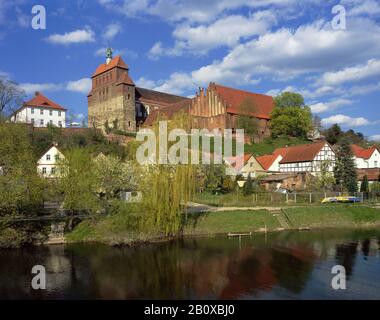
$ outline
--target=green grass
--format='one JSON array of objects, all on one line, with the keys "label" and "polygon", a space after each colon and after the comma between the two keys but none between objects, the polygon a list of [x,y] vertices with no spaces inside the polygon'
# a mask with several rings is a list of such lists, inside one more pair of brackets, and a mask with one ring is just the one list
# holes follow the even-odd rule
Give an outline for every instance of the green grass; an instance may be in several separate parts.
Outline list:
[{"label": "green grass", "polygon": [[253,232],[266,227],[269,230],[273,230],[281,227],[276,218],[269,212],[265,210],[261,210],[259,211],[242,211],[220,212],[216,212],[193,214],[189,215],[188,222],[183,231],[185,235],[205,235],[235,232]]},{"label": "green grass", "polygon": [[350,227],[371,226],[380,225],[380,210],[360,205],[346,204],[348,205],[335,205],[301,208],[286,208],[285,211],[291,222],[293,227],[299,228],[302,227],[318,228],[331,227]]},{"label": "green grass", "polygon": [[258,156],[267,154],[271,154],[275,149],[287,146],[291,146],[296,145],[311,143],[311,142],[303,139],[291,137],[279,137],[275,139],[271,138],[266,138],[263,142],[250,145],[245,145],[245,153],[251,153]]}]

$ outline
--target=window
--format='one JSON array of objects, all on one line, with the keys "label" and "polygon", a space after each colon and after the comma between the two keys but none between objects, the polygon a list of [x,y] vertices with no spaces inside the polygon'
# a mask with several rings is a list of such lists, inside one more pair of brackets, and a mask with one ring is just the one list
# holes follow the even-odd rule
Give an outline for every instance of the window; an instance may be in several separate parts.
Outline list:
[{"label": "window", "polygon": [[374,161],[374,167],[377,167],[378,165],[378,161]]},{"label": "window", "polygon": [[31,120],[31,123],[33,126],[35,121],[33,117]]},{"label": "window", "polygon": [[132,126],[131,125],[131,122],[129,120],[128,122],[128,127]]},{"label": "window", "polygon": [[40,125],[44,126],[42,125],[44,125],[44,120],[42,118],[40,121]]},{"label": "window", "polygon": [[58,126],[61,127],[62,127],[62,121],[58,121]]},{"label": "window", "polygon": [[42,168],[42,173],[45,174],[47,173],[47,168],[45,167]]},{"label": "window", "polygon": [[56,171],[54,166],[53,168],[52,166],[51,170],[51,174],[55,174]]},{"label": "window", "polygon": [[51,156],[50,155],[46,155],[46,160],[49,161],[51,160]]},{"label": "window", "polygon": [[61,117],[61,111],[59,111],[58,114],[59,117]]},{"label": "window", "polygon": [[55,159],[57,162],[60,158],[60,157],[59,154],[55,155]]},{"label": "window", "polygon": [[49,110],[49,115],[52,116],[53,115],[53,111],[51,110]]},{"label": "window", "polygon": [[34,108],[31,108],[31,114],[34,114]]},{"label": "window", "polygon": [[40,114],[43,115],[44,114],[44,110],[42,109],[40,109]]},{"label": "window", "polygon": [[50,120],[50,125],[53,125],[53,120]]}]

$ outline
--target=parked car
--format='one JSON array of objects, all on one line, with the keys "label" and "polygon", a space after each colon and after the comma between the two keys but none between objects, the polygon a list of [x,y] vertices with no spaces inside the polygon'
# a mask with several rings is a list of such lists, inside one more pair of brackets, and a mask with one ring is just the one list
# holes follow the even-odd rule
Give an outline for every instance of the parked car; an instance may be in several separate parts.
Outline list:
[{"label": "parked car", "polygon": [[323,199],[322,202],[323,203],[337,203],[338,201],[337,197],[327,197]]}]

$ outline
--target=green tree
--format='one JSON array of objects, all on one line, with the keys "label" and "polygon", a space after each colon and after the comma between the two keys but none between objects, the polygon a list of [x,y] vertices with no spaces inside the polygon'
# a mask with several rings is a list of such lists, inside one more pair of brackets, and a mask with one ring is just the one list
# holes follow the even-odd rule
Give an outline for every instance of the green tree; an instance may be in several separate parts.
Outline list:
[{"label": "green tree", "polygon": [[343,191],[353,192],[357,192],[357,175],[356,166],[354,161],[353,154],[349,141],[346,139],[342,139],[336,153],[337,157],[336,165],[334,169],[334,174],[338,188]]},{"label": "green tree", "polygon": [[94,160],[95,166],[95,175],[97,179],[96,183],[97,187],[97,192],[102,196],[103,206],[106,210],[106,213],[109,213],[109,202],[113,199],[119,199],[121,191],[136,191],[138,186],[137,179],[138,175],[131,162],[123,162],[120,158],[113,156],[106,156],[101,154]]},{"label": "green tree", "polygon": [[9,80],[5,79],[0,76],[0,118],[4,118],[10,114],[18,109],[22,104],[22,100],[24,96],[24,92],[21,90],[17,84]]},{"label": "green tree", "polygon": [[243,188],[243,194],[246,196],[251,195],[253,192],[253,183],[251,177],[251,175],[249,174]]},{"label": "green tree", "polygon": [[330,169],[332,165],[332,162],[328,160],[320,162],[319,172],[317,173],[316,180],[316,186],[318,190],[321,190],[326,191],[332,188],[336,181],[332,172],[330,172]]},{"label": "green tree", "polygon": [[369,186],[368,177],[369,176],[365,175],[364,176],[361,183],[360,192],[368,193],[369,191]]},{"label": "green tree", "polygon": [[64,154],[65,158],[61,160],[60,171],[59,187],[64,196],[64,208],[73,212],[78,211],[84,211],[92,214],[102,209],[102,204],[98,194],[102,191],[99,187],[99,174],[90,153],[85,149],[74,149]]},{"label": "green tree", "polygon": [[325,135],[326,139],[330,144],[334,145],[338,142],[340,137],[343,133],[343,132],[338,124],[335,124],[325,131]]},{"label": "green tree", "polygon": [[275,107],[280,108],[296,107],[301,108],[305,107],[304,97],[300,94],[291,92],[285,92],[280,95],[274,98],[275,106]]},{"label": "green tree", "polygon": [[277,137],[283,135],[306,138],[308,134],[313,128],[313,119],[311,111],[309,107],[305,106],[303,97],[296,93],[285,92],[274,99],[275,103],[275,107],[272,112],[271,117],[271,129],[272,137],[276,138]]}]

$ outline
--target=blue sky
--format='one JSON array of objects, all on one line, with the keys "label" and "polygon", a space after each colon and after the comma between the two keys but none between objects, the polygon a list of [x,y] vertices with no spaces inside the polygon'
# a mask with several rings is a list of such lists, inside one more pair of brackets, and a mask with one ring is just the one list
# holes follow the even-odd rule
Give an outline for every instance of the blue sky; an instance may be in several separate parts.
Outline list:
[{"label": "blue sky", "polygon": [[[37,90],[70,109],[71,113],[87,117],[87,94],[90,88],[90,77],[98,65],[105,60],[105,49],[109,43],[117,55],[121,54],[130,68],[130,73],[136,85],[191,97],[199,86],[206,86],[211,81],[259,93],[275,95],[285,91],[299,92],[326,126],[337,122],[345,129],[351,128],[380,141],[380,0],[301,0],[113,0],[76,0],[60,1],[0,0],[0,76],[7,77],[18,83],[30,97]],[[47,30],[35,30],[31,27],[32,7],[39,3],[47,9]],[[333,13],[332,8],[340,3],[346,10],[346,29],[338,30],[332,28]]]}]

